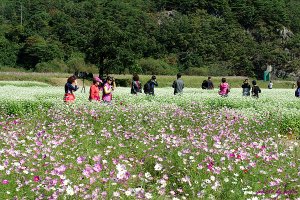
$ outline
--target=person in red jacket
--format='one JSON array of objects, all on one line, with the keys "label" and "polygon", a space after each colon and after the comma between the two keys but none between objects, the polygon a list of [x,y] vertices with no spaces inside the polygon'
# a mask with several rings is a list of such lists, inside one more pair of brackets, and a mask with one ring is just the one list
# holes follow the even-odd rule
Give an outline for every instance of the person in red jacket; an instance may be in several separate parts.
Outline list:
[{"label": "person in red jacket", "polygon": [[93,79],[93,83],[90,87],[90,90],[89,101],[100,101],[99,90],[99,84],[102,82],[100,78],[96,77],[94,78]]}]

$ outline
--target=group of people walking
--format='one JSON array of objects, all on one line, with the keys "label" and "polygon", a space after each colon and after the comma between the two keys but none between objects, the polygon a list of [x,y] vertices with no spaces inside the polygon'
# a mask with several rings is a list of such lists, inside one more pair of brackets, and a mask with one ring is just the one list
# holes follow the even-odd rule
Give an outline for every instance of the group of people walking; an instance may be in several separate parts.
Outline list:
[{"label": "group of people walking", "polygon": [[[97,77],[94,77],[92,85],[90,87],[89,97],[89,101],[99,101],[102,99],[103,102],[107,103],[111,102],[112,98],[112,93],[116,87],[115,81],[113,77],[109,76],[104,81]],[[138,75],[134,74],[132,79],[131,86],[131,93],[136,95],[140,93],[144,90],[144,93],[148,95],[154,95],[154,88],[158,86],[156,76],[153,75],[150,80],[145,83],[143,88]],[[77,84],[76,76],[69,77],[65,85],[65,89],[64,102],[74,102],[75,98],[74,92],[78,90],[79,88]],[[259,93],[262,93],[260,88],[255,80],[252,81],[252,87],[249,83],[249,79],[245,79],[242,85],[242,96],[249,96],[251,95],[256,98],[259,98]],[[173,82],[172,86],[174,90],[174,95],[178,95],[182,93],[184,88],[184,82],[181,78],[182,75],[179,72],[177,75],[177,79]],[[230,92],[231,87],[227,81],[226,78],[222,78],[220,83],[219,88],[218,94],[222,97],[227,97]],[[203,81],[202,86],[201,84],[202,89],[212,90],[214,89],[214,85],[210,76],[208,79]],[[297,88],[295,92],[295,97],[300,97],[300,78],[297,82]],[[267,87],[272,90],[273,84],[271,80]],[[102,92],[102,98],[99,97]]]},{"label": "group of people walking", "polygon": [[[243,88],[243,96],[250,96],[250,92],[251,93],[253,97],[259,97],[259,93],[261,93],[261,89],[260,88],[257,84],[255,80],[252,81],[252,86],[248,83],[248,79],[245,79],[241,87]],[[174,89],[174,95],[177,95],[182,93],[184,88],[184,82],[181,78],[182,75],[179,72],[177,75],[177,79],[173,82],[172,86]],[[135,94],[142,93],[142,85],[140,81],[139,80],[139,76],[134,74],[133,79],[133,80],[131,84],[131,94]],[[147,94],[154,95],[154,86],[158,86],[158,84],[156,80],[156,76],[152,76],[152,77],[144,86],[144,93]],[[222,78],[219,87],[219,95],[223,97],[227,97],[230,91],[230,86],[226,79],[227,78]],[[208,79],[203,81],[202,85],[202,89],[212,90],[214,89],[214,85],[211,77],[208,77]],[[272,83],[270,80],[270,84],[268,86],[269,89],[272,89]]]}]

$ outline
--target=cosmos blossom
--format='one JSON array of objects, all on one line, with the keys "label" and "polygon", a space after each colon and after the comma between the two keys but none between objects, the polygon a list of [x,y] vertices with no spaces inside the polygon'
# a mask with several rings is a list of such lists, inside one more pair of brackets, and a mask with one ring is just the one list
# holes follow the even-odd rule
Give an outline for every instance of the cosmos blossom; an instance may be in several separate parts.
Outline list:
[{"label": "cosmos blossom", "polygon": [[[28,107],[36,101],[45,106],[37,106],[36,110],[27,115],[0,115],[0,178],[5,191],[0,198],[22,198],[17,191],[22,191],[39,199],[59,199],[65,197],[83,199],[108,199],[113,198],[152,199],[160,198],[169,199],[206,199],[218,197],[220,193],[233,197],[249,199],[271,198],[280,193],[280,198],[284,198],[287,193],[293,198],[297,198],[299,183],[299,159],[296,154],[300,144],[286,138],[283,133],[278,137],[279,124],[274,118],[280,115],[280,120],[287,116],[296,117],[289,109],[280,110],[286,105],[290,108],[297,108],[299,102],[292,100],[286,101],[280,94],[275,101],[263,96],[258,100],[241,97],[239,89],[233,89],[230,97],[221,99],[212,91],[208,91],[186,88],[186,94],[174,97],[167,88],[158,88],[156,97],[128,95],[128,88],[118,88],[114,94],[114,102],[110,105],[95,104],[86,101],[86,93],[76,93],[77,102],[71,105],[56,102],[61,98],[61,88],[51,88],[47,91],[36,87],[37,92],[25,88],[19,92],[20,102]],[[11,103],[11,97],[0,95],[4,107]],[[291,91],[278,90],[287,96]],[[55,104],[47,108],[46,100]],[[270,95],[274,95],[273,91],[268,91]],[[6,88],[1,88],[5,91],[11,91]]]}]

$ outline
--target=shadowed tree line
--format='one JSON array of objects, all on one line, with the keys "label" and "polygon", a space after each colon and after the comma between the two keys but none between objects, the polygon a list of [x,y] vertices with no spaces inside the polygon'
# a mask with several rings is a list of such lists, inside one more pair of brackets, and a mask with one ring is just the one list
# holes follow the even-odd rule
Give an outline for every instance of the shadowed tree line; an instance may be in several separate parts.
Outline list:
[{"label": "shadowed tree line", "polygon": [[267,65],[272,65],[276,76],[284,78],[300,71],[300,2],[296,0],[162,0],[33,0],[3,0],[0,4],[0,66],[17,67],[35,71],[72,72],[83,69],[90,70],[97,68],[100,74],[109,73],[175,74],[180,71],[186,74],[197,75],[240,75],[261,77]]}]

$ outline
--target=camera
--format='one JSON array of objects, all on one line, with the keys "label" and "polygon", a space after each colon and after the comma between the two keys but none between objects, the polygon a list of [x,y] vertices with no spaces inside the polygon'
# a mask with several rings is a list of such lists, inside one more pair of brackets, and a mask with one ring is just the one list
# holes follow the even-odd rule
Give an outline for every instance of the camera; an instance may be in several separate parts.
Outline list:
[{"label": "camera", "polygon": [[77,70],[74,74],[77,78],[82,79],[92,79],[93,78],[93,74],[92,73],[82,72],[78,72]]}]

